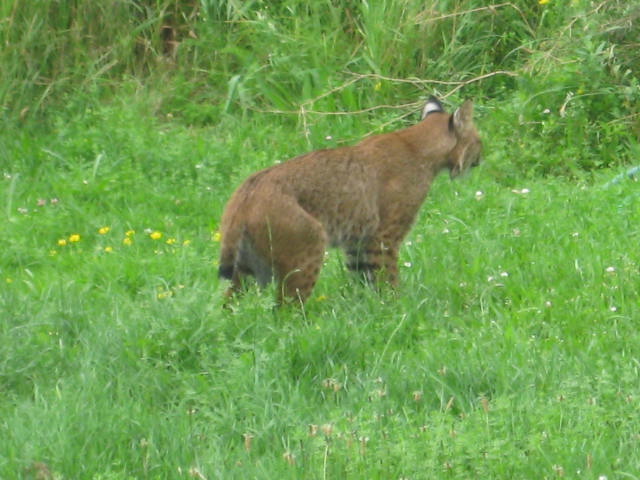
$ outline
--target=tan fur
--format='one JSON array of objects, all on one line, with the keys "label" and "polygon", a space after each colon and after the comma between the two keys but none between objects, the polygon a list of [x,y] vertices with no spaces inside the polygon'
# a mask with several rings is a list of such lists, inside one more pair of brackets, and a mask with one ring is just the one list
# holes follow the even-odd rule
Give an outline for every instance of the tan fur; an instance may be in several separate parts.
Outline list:
[{"label": "tan fur", "polygon": [[340,247],[346,252],[348,268],[360,272],[370,281],[376,283],[382,280],[396,286],[398,279],[398,248],[410,229],[436,175],[445,168],[454,177],[479,163],[482,145],[472,120],[473,104],[468,100],[452,115],[445,113],[437,100],[431,99],[425,108],[424,119],[416,125],[397,131],[370,137],[353,146],[315,151],[253,174],[234,193],[226,206],[221,223],[222,244],[220,258],[220,275],[233,280],[228,295],[241,290],[243,276],[252,275],[263,286],[274,278],[278,286],[278,302],[294,299],[304,302],[309,296],[316,282],[328,246]]}]

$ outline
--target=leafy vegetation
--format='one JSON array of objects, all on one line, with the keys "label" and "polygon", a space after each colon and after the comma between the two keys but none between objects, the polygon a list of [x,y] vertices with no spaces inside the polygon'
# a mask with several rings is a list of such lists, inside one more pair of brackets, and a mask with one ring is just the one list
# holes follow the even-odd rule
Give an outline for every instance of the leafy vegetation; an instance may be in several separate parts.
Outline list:
[{"label": "leafy vegetation", "polygon": [[[0,137],[0,188],[3,246],[0,259],[0,477],[53,479],[206,478],[637,478],[640,470],[638,404],[638,306],[640,191],[629,168],[639,162],[638,3],[612,0],[483,3],[469,0],[359,2],[346,0],[308,2],[132,0],[113,2],[13,0],[2,3],[0,93],[3,127]],[[348,277],[338,252],[332,252],[306,310],[273,310],[273,292],[253,290],[226,312],[220,308],[223,285],[217,280],[218,223],[226,198],[250,172],[308,150],[352,143],[367,134],[413,124],[425,98],[435,92],[453,108],[463,97],[474,97],[486,153],[484,165],[462,180],[438,179],[401,254],[401,289],[374,293]]]}]

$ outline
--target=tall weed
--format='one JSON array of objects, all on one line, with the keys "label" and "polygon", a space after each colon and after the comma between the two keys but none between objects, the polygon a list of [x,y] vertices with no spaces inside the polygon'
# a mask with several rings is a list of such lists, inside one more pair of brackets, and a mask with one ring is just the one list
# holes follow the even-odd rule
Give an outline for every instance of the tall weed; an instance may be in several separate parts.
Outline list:
[{"label": "tall weed", "polygon": [[[445,97],[476,97],[490,109],[498,109],[488,130],[505,139],[515,124],[528,143],[540,138],[539,158],[511,154],[525,163],[520,168],[549,173],[598,168],[629,161],[629,145],[637,142],[640,133],[639,86],[634,72],[638,67],[638,39],[634,21],[640,16],[638,7],[618,0],[592,2],[585,0],[534,2],[521,0],[483,5],[471,0],[433,0],[421,3],[408,0],[370,2],[347,0],[247,2],[205,0],[198,2],[128,0],[107,5],[86,0],[53,2],[11,0],[2,5],[5,20],[0,25],[1,52],[0,103],[6,122],[51,119],[51,111],[62,110],[73,116],[87,107],[82,104],[107,101],[115,96],[136,97],[144,90],[155,94],[159,100],[149,106],[151,114],[170,115],[190,125],[213,124],[225,114],[266,112],[284,115],[284,122],[299,121],[305,134],[326,115],[358,112],[365,114],[382,105],[404,105],[402,113],[389,109],[381,121],[401,123],[405,115],[419,109],[420,100],[433,92]],[[552,150],[560,144],[562,155]]]}]

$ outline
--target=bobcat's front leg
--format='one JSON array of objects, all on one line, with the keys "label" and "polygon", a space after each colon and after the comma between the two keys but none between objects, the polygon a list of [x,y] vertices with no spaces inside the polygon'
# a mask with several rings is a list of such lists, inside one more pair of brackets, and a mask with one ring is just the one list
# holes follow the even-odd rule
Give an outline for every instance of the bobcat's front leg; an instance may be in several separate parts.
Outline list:
[{"label": "bobcat's front leg", "polygon": [[347,266],[350,270],[361,274],[367,283],[378,286],[384,283],[387,283],[395,287],[398,283],[398,247],[396,242],[392,243],[388,241],[380,240],[376,241],[372,240],[365,245],[347,250]]}]

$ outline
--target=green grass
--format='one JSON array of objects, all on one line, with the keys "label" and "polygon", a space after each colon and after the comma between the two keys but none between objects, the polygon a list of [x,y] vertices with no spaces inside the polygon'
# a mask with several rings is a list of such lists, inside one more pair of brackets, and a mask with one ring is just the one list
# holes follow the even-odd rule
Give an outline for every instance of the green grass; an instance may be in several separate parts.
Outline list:
[{"label": "green grass", "polygon": [[[320,479],[527,478],[640,479],[639,361],[640,191],[633,178],[609,183],[639,161],[638,2],[584,0],[482,4],[472,0],[355,2],[351,1],[197,2],[127,0],[111,6],[80,0],[76,2],[6,1],[0,7],[0,116],[0,475],[1,479],[265,478]],[[338,252],[332,252],[306,309],[274,309],[274,289],[252,289],[227,310],[221,308],[224,285],[217,279],[218,227],[223,206],[236,186],[253,171],[310,150],[353,143],[368,133],[399,128],[415,121],[423,99],[437,92],[450,108],[473,96],[487,156],[482,166],[463,179],[438,178],[401,253],[401,288],[375,293],[350,277]]]},{"label": "green grass", "polygon": [[[168,121],[139,121],[134,109],[106,107],[39,137],[18,132],[3,137],[3,147],[13,161],[4,169],[0,192],[5,204],[1,267],[0,416],[0,477],[27,478],[45,463],[53,478],[549,478],[636,478],[640,461],[637,449],[639,383],[637,350],[639,195],[637,184],[629,179],[607,188],[603,186],[621,170],[606,170],[577,180],[524,176],[516,183],[498,173],[502,152],[490,152],[484,166],[457,182],[439,177],[402,252],[402,285],[398,292],[377,294],[358,284],[343,270],[339,253],[333,251],[307,309],[273,311],[273,291],[251,291],[228,312],[220,309],[222,289],[216,275],[217,244],[213,238],[222,207],[236,184],[249,172],[305,149],[305,139],[286,123],[259,116],[241,123],[231,117],[214,128],[190,128]],[[341,119],[321,124],[337,133]]]}]

